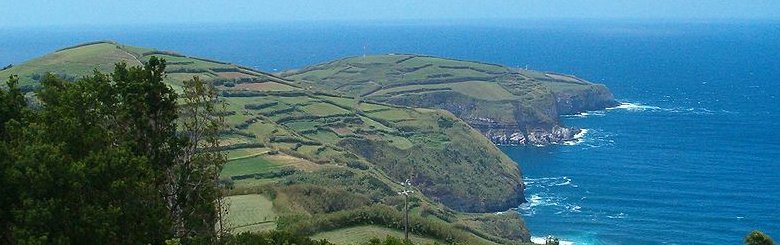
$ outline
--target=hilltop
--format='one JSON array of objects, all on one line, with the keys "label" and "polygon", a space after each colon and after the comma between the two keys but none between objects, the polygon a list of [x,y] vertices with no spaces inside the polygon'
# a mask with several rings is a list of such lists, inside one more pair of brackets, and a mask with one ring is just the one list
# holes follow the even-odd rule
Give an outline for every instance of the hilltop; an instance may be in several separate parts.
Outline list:
[{"label": "hilltop", "polygon": [[221,90],[220,98],[226,105],[225,117],[228,128],[222,133],[220,146],[230,159],[221,172],[222,182],[231,187],[226,200],[230,205],[227,221],[234,232],[276,229],[318,237],[347,237],[338,234],[396,233],[402,226],[403,199],[397,195],[402,180],[410,178],[417,191],[410,197],[412,233],[419,241],[457,242],[471,244],[509,243],[530,240],[529,234],[520,216],[515,212],[503,212],[524,202],[522,177],[517,165],[488,140],[462,120],[446,110],[415,108],[359,99],[308,88],[276,76],[233,64],[111,42],[95,42],[70,47],[1,71],[0,76],[17,74],[28,91],[37,87],[37,78],[49,71],[67,79],[73,79],[97,71],[110,72],[115,62],[125,62],[129,65],[140,65],[147,57],[156,56],[168,60],[166,83],[175,89],[194,76],[210,81]]},{"label": "hilltop", "polygon": [[345,58],[321,64],[284,72],[279,75],[302,87],[313,88],[366,100],[406,106],[443,109],[451,112],[468,123],[494,142],[501,144],[524,144],[543,145],[571,140],[580,129],[565,127],[559,120],[560,115],[596,110],[617,105],[612,95],[604,85],[592,83],[570,75],[521,69],[514,69],[500,65],[419,55],[391,54]]},{"label": "hilltop", "polygon": [[140,66],[152,56],[165,59],[167,63],[167,77],[166,82],[179,92],[183,81],[190,79],[194,76],[198,76],[202,79],[217,81],[221,84],[232,86],[238,81],[247,82],[277,81],[281,79],[272,75],[245,67],[229,63],[202,58],[186,56],[172,51],[163,51],[147,48],[125,45],[111,41],[97,41],[77,45],[60,49],[54,52],[25,62],[0,71],[0,76],[4,79],[13,74],[19,76],[20,86],[25,91],[30,91],[36,87],[39,80],[47,73],[52,73],[71,81],[83,76],[88,75],[96,70],[103,73],[112,72],[116,63],[123,62],[130,66]]}]

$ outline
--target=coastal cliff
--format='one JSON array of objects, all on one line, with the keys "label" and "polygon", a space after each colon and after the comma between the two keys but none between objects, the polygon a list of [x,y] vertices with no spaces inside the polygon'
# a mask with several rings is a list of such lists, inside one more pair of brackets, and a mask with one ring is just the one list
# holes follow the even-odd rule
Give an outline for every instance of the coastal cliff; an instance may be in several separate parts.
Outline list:
[{"label": "coastal cliff", "polygon": [[550,91],[553,101],[546,101],[547,105],[539,106],[546,110],[539,110],[544,114],[536,115],[525,112],[516,113],[515,123],[504,124],[487,118],[479,118],[473,121],[472,126],[477,129],[493,142],[500,145],[526,145],[541,146],[553,144],[562,144],[576,140],[582,129],[575,127],[569,127],[563,124],[559,119],[561,115],[572,115],[589,111],[601,110],[619,105],[605,85],[597,84],[583,84],[584,86]]},{"label": "coastal cliff", "polygon": [[563,143],[574,140],[580,129],[563,125],[559,119],[560,115],[573,114],[591,110],[601,110],[618,104],[605,86],[589,82],[571,75],[505,67],[500,65],[419,55],[392,54],[346,58],[278,74],[301,86],[342,94],[362,100],[405,106],[443,109],[449,111],[479,131],[495,144],[540,146]]}]

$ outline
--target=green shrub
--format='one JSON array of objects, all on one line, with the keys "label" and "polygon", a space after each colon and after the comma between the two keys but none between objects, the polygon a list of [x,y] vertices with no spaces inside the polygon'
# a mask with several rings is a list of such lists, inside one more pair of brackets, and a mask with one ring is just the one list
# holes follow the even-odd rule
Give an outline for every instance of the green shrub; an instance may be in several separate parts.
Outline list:
[{"label": "green shrub", "polygon": [[343,210],[349,210],[368,205],[372,202],[370,199],[364,195],[346,191],[340,188],[326,187],[308,184],[298,184],[289,186],[280,187],[276,190],[286,194],[290,201],[304,208],[307,212],[315,214],[320,213],[328,213]]},{"label": "green shrub", "polygon": [[755,230],[745,237],[745,245],[775,245],[775,242],[767,235],[760,231],[756,230]]}]

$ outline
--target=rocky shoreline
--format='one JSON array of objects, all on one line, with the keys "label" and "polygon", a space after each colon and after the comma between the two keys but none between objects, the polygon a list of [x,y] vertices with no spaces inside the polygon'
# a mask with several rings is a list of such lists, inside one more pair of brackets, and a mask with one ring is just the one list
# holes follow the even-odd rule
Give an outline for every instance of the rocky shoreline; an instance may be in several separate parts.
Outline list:
[{"label": "rocky shoreline", "polygon": [[[576,127],[566,127],[562,123],[558,122],[552,124],[536,126],[522,125],[502,125],[488,118],[479,118],[476,120],[472,120],[472,125],[496,145],[531,146],[544,146],[558,144],[564,144],[578,140],[578,135],[584,130]],[[556,100],[555,111],[556,115],[550,115],[556,119],[563,115],[571,115],[589,111],[600,110],[621,105],[612,96],[612,95],[604,86],[600,85],[596,89],[582,93],[558,93],[554,94]]]},{"label": "rocky shoreline", "polygon": [[556,144],[563,144],[577,140],[577,135],[581,133],[583,129],[571,127],[572,128],[555,125],[549,129],[537,128],[524,132],[520,130],[491,129],[483,132],[483,135],[492,141],[495,145],[504,145],[523,146],[527,145],[534,146],[544,146]]}]

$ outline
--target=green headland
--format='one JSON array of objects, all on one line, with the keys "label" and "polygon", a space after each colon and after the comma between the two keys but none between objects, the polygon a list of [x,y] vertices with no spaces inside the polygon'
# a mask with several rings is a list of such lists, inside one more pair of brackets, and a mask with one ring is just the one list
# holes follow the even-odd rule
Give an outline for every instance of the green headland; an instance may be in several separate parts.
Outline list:
[{"label": "green headland", "polygon": [[346,58],[304,68],[284,72],[278,75],[294,81],[299,86],[318,89],[365,100],[413,107],[436,108],[449,111],[469,124],[495,143],[523,145],[542,145],[562,143],[573,139],[580,129],[565,127],[559,120],[559,115],[574,114],[590,110],[598,110],[618,105],[606,86],[589,82],[571,75],[512,68],[500,65],[419,55],[389,54]]},{"label": "green headland", "polygon": [[[233,232],[279,230],[321,238],[339,238],[338,242],[350,242],[356,237],[396,235],[403,230],[403,197],[398,195],[403,180],[410,179],[415,191],[410,198],[410,221],[413,240],[424,242],[479,244],[528,242],[530,237],[521,217],[511,209],[524,202],[522,176],[518,166],[477,130],[451,112],[432,106],[406,104],[390,99],[395,90],[388,89],[364,90],[355,87],[356,95],[308,82],[300,81],[289,75],[285,78],[233,64],[111,42],[93,42],[63,49],[1,71],[0,76],[19,75],[21,86],[33,94],[42,75],[49,73],[71,80],[99,71],[111,72],[115,63],[124,62],[131,66],[140,65],[151,56],[166,59],[167,65],[165,83],[179,91],[184,81],[196,76],[212,83],[220,90],[220,98],[225,104],[226,129],[220,135],[220,146],[229,159],[221,174],[221,181],[231,187],[225,200],[229,207],[226,220]],[[514,96],[494,84],[470,80],[448,85],[458,89],[485,90],[468,96]],[[403,85],[396,91],[409,91]]]}]

